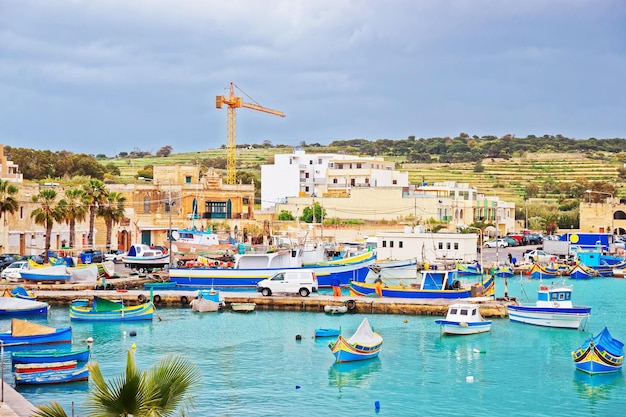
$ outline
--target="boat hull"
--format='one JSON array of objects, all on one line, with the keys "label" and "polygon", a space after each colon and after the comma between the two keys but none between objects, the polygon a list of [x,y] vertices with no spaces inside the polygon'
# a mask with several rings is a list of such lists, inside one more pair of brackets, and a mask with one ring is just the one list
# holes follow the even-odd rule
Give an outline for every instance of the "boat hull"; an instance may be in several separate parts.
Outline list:
[{"label": "boat hull", "polygon": [[[272,276],[279,271],[301,270],[303,267],[285,268],[234,269],[222,268],[170,268],[170,281],[178,286],[189,287],[256,287],[257,283]],[[374,259],[369,259],[364,261],[340,265],[308,266],[303,269],[315,271],[319,287],[330,287],[334,276],[338,276],[342,285],[347,285],[352,281],[363,282]]]},{"label": "boat hull", "polygon": [[[410,287],[382,287],[382,293],[383,297],[400,298],[437,298],[452,299],[469,298],[473,295],[471,288],[445,289],[421,289]],[[371,296],[376,294],[376,288],[374,284],[369,284],[357,282],[351,282],[350,287],[350,294],[356,296]],[[488,294],[493,285],[493,277],[484,282],[485,294]]]},{"label": "boat hull", "polygon": [[153,318],[154,307],[152,303],[146,303],[136,306],[124,307],[123,309],[112,311],[93,311],[92,308],[78,305],[70,305],[70,320],[75,321],[99,321],[118,322],[152,320]]},{"label": "boat hull", "polygon": [[624,362],[624,344],[611,336],[606,326],[599,334],[586,340],[580,348],[572,352],[572,358],[577,369],[590,375],[603,374],[617,372],[621,370]]},{"label": "boat hull", "polygon": [[34,345],[57,344],[71,343],[72,339],[72,330],[70,327],[56,329],[55,332],[48,334],[33,335],[27,336],[12,336],[9,331],[0,333],[0,338],[4,343],[5,345]]},{"label": "boat hull", "polygon": [[435,322],[441,326],[441,331],[443,334],[456,335],[465,335],[482,333],[491,331],[492,321],[472,322],[463,322],[443,320],[436,320]]},{"label": "boat hull", "polygon": [[339,363],[357,361],[372,359],[378,356],[382,346],[382,342],[379,343],[373,346],[364,346],[356,344],[352,345],[344,338],[340,335],[336,341],[329,343],[329,347],[333,353],[337,362]]},{"label": "boat hull", "polygon": [[0,297],[0,316],[10,316],[15,317],[33,315],[44,315],[48,313],[48,303],[15,297]]},{"label": "boat hull", "polygon": [[53,384],[65,383],[79,381],[87,381],[89,376],[89,371],[87,367],[82,368],[53,371],[48,371],[28,373],[15,373],[15,381],[16,385],[30,385]]},{"label": "boat hull", "polygon": [[256,303],[231,303],[231,307],[232,311],[246,313],[254,311],[256,307]]},{"label": "boat hull", "polygon": [[507,305],[509,320],[534,325],[548,327],[575,329],[579,329],[583,321],[588,319],[591,311],[591,307],[553,308],[529,306],[515,306]]},{"label": "boat hull", "polygon": [[49,363],[54,362],[61,362],[75,360],[78,362],[85,362],[89,360],[90,353],[89,349],[83,349],[79,350],[59,351],[55,350],[22,352],[12,352],[12,363],[15,364]]}]

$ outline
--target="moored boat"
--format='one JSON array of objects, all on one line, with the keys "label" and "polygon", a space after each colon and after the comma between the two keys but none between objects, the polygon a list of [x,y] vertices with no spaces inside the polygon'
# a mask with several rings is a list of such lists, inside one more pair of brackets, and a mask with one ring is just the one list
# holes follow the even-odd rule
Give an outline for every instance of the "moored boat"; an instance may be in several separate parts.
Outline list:
[{"label": "moored boat", "polygon": [[89,360],[90,355],[90,351],[89,347],[84,349],[66,350],[44,350],[36,351],[14,352],[12,354],[12,364],[19,364],[44,363],[55,362],[62,362],[71,360],[75,360],[78,362],[85,362]]},{"label": "moored boat", "polygon": [[570,279],[590,279],[599,276],[599,272],[595,270],[580,263],[578,263],[570,268],[569,275]]},{"label": "moored boat", "polygon": [[571,298],[573,286],[559,285],[549,287],[543,284],[539,286],[537,298],[535,305],[508,305],[507,307],[509,318],[512,321],[540,326],[561,328],[578,329],[585,326],[590,315],[591,307],[583,306],[573,306]]},{"label": "moored boat", "polygon": [[68,360],[70,361],[54,362],[39,363],[17,364],[14,365],[14,369],[16,373],[28,373],[49,371],[71,369],[76,368],[78,362],[75,360]]},{"label": "moored boat", "polygon": [[329,342],[329,347],[335,357],[336,362],[347,362],[371,359],[377,357],[381,351],[383,340],[382,336],[372,330],[367,318],[364,318],[357,330],[348,340],[340,334],[335,342]]},{"label": "moored boat", "polygon": [[324,306],[324,312],[331,315],[338,314],[343,314],[347,312],[348,311],[348,307],[344,304],[342,305],[328,305]]},{"label": "moored boat", "polygon": [[591,375],[608,373],[620,371],[622,368],[624,360],[624,343],[612,337],[606,326],[602,331],[595,336],[590,337],[582,344],[580,348],[572,352],[572,357],[575,363],[576,369]]},{"label": "moored boat", "polygon": [[202,312],[214,312],[218,311],[222,308],[224,304],[224,300],[220,294],[217,290],[212,289],[210,290],[199,290],[196,299],[191,300],[190,305],[193,311]]},{"label": "moored boat", "polygon": [[[480,296],[492,296],[495,290],[494,279],[489,278],[471,287],[463,286],[457,278],[457,270],[422,270],[420,273],[421,277],[420,282],[408,285],[384,285],[381,289],[382,297],[409,298],[440,298],[453,299],[466,298]],[[376,293],[376,285],[367,283],[355,282],[350,282],[350,294],[356,296],[374,296]]]},{"label": "moored boat", "polygon": [[20,298],[2,296],[4,297],[0,297],[0,316],[15,316],[40,315],[44,315],[48,313],[48,303],[44,302]]},{"label": "moored boat", "polygon": [[341,333],[341,329],[329,328],[319,328],[315,329],[314,337],[317,338],[332,337],[336,337],[340,335]]},{"label": "moored boat", "polygon": [[150,320],[153,318],[154,306],[151,301],[134,306],[126,306],[122,303],[118,301],[110,300],[94,296],[91,307],[75,303],[70,304],[70,319],[74,321],[127,321]]},{"label": "moored boat", "polygon": [[478,305],[469,303],[456,303],[450,305],[445,319],[439,319],[434,322],[440,325],[441,332],[444,334],[457,335],[466,335],[487,332],[491,330],[492,321],[484,319],[480,313]]},{"label": "moored boat", "polygon": [[61,370],[55,370],[27,373],[15,373],[15,381],[16,385],[30,385],[51,384],[55,384],[82,381],[87,381],[89,376],[89,371],[87,367],[80,368],[76,368]]},{"label": "moored boat", "polygon": [[256,303],[249,302],[251,303],[232,303],[230,304],[232,311],[246,313],[254,311],[256,307]]},{"label": "moored boat", "polygon": [[56,266],[52,266],[40,268],[36,268],[25,270],[20,271],[20,275],[23,280],[39,282],[54,281],[66,282],[70,279],[71,275],[66,265],[58,265]]},{"label": "moored boat", "polygon": [[15,318],[11,320],[11,329],[0,333],[0,337],[5,347],[18,346],[23,346],[49,344],[57,344],[70,343],[72,339],[72,327],[55,328]]},{"label": "moored boat", "polygon": [[[256,287],[257,283],[272,276],[280,271],[299,270],[304,269],[298,250],[280,250],[275,252],[237,254],[232,268],[210,266],[186,268],[173,268],[169,269],[170,277],[170,282],[176,283],[178,287]],[[330,287],[333,276],[339,277],[341,284],[346,285],[352,280],[363,281],[371,265],[375,262],[375,256],[371,255],[367,258],[356,262],[348,263],[306,266],[306,270],[312,270],[316,275],[319,287]]]},{"label": "moored boat", "polygon": [[169,266],[170,262],[170,255],[162,252],[161,250],[152,248],[148,245],[142,244],[133,244],[127,253],[122,258],[123,263],[129,268],[138,269],[140,272],[155,269],[165,268]]}]

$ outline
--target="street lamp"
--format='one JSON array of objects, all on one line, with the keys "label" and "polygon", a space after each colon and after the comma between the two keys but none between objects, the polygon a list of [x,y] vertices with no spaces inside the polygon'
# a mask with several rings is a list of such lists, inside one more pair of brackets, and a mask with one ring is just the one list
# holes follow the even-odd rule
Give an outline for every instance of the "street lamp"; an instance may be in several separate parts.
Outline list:
[{"label": "street lamp", "polygon": [[610,196],[611,200],[611,234],[614,234],[615,229],[614,228],[614,208],[615,204],[613,195],[612,193],[593,190],[588,189],[586,192],[589,196],[589,201],[591,201],[591,194],[593,193]]}]

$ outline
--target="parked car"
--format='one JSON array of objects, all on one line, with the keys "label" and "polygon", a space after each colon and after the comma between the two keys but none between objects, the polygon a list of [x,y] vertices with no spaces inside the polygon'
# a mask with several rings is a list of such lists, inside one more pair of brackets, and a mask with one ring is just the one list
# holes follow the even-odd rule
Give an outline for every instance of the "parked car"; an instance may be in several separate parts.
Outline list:
[{"label": "parked car", "polygon": [[513,247],[520,246],[520,242],[514,238],[507,236],[503,238],[507,243],[509,247]]},{"label": "parked car", "polygon": [[524,253],[524,258],[527,263],[536,263],[534,262],[543,263],[548,263],[554,260],[555,256],[546,252],[542,250],[532,250]]},{"label": "parked car", "polygon": [[20,271],[30,270],[30,265],[28,260],[20,260],[12,263],[2,270],[0,276],[2,279],[6,279],[13,282],[21,280],[21,276]]},{"label": "parked car", "polygon": [[487,248],[491,248],[500,247],[508,247],[508,242],[504,239],[500,238],[498,239],[493,239],[489,241],[485,242],[484,246]]},{"label": "parked car", "polygon": [[543,241],[542,237],[538,234],[525,234],[523,237],[523,241],[524,245],[538,245],[542,243]]},{"label": "parked car", "polygon": [[0,254],[0,271],[7,267],[14,262],[20,260],[24,259],[24,257],[18,254]]},{"label": "parked car", "polygon": [[104,260],[107,261],[111,261],[115,263],[122,263],[123,261],[123,257],[126,251],[113,249],[108,251],[104,254]]}]

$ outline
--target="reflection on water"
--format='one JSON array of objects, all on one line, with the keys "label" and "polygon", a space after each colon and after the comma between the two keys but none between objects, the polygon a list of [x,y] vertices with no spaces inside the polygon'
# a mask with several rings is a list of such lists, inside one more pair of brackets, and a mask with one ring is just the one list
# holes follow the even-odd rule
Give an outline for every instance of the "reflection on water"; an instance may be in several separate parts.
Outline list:
[{"label": "reflection on water", "polygon": [[625,386],[622,371],[604,374],[590,375],[575,369],[574,374],[574,386],[581,398],[585,398],[590,400],[593,402],[600,400],[605,400],[610,398],[610,394],[612,390],[619,386]]},{"label": "reflection on water", "polygon": [[336,386],[340,388],[344,387],[369,386],[372,382],[372,377],[376,374],[380,372],[382,368],[380,358],[377,357],[369,360],[348,362],[344,363],[334,363],[329,369],[328,374],[330,386]]}]

